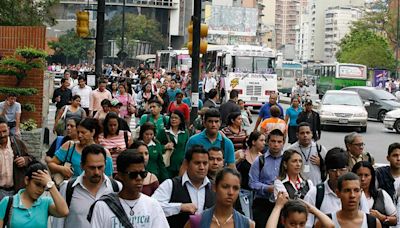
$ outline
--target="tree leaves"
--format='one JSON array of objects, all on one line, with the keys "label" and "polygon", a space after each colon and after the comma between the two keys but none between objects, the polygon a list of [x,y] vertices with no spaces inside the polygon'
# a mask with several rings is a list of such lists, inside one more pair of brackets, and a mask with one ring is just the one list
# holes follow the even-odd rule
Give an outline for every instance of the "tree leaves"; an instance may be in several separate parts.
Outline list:
[{"label": "tree leaves", "polygon": [[87,53],[90,50],[94,48],[93,40],[89,40],[83,39],[77,36],[74,30],[72,29],[73,30],[68,30],[66,34],[60,36],[58,41],[52,41],[48,42],[48,45],[54,50],[56,54],[60,54],[65,56],[68,57],[78,59],[86,59]]}]

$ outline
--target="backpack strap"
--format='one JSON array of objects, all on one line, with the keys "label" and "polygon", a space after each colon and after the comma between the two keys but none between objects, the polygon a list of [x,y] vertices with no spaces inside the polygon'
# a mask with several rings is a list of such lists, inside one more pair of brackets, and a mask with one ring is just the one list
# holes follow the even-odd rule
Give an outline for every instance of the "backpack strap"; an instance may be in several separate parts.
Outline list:
[{"label": "backpack strap", "polygon": [[115,181],[115,180],[110,178],[111,184],[112,184],[113,192],[118,193],[120,189],[119,188],[117,181]]},{"label": "backpack strap", "polygon": [[376,223],[376,218],[373,216],[369,214],[366,214],[367,220],[367,224],[368,228],[376,228],[377,224]]},{"label": "backpack strap", "polygon": [[12,196],[10,196],[8,201],[4,217],[3,222],[3,228],[7,226],[8,227],[9,227],[9,223],[11,220],[12,209],[13,201],[14,197]]},{"label": "backpack strap", "polygon": [[372,163],[372,158],[370,153],[368,152],[366,152],[366,156],[368,157],[368,162],[371,163],[372,166],[373,161]]},{"label": "backpack strap", "polygon": [[261,173],[262,170],[265,163],[265,159],[264,155],[260,155],[259,158],[259,172]]},{"label": "backpack strap", "polygon": [[324,198],[324,194],[325,188],[324,183],[321,183],[316,186],[317,190],[316,199],[316,201],[315,205],[318,210],[319,210],[322,204]]},{"label": "backpack strap", "polygon": [[128,135],[127,131],[124,131],[124,140],[125,142],[126,148],[127,150],[129,146],[129,142]]},{"label": "backpack strap", "polygon": [[223,152],[224,155],[225,153],[225,136],[221,135],[222,138],[220,147],[222,152]]},{"label": "backpack strap", "polygon": [[72,197],[74,191],[74,187],[73,185],[75,182],[77,178],[77,177],[70,179],[67,184],[66,191],[66,202],[69,209]]},{"label": "backpack strap", "polygon": [[325,181],[326,177],[326,168],[323,157],[322,157],[321,153],[322,149],[322,145],[319,145],[317,142],[316,144],[317,154],[320,160],[320,166],[321,180],[322,182]]}]

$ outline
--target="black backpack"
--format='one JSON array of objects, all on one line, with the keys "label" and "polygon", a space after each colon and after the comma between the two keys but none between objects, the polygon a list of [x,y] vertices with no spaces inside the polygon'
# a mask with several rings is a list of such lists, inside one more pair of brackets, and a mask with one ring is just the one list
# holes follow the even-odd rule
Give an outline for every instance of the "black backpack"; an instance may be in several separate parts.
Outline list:
[{"label": "black backpack", "polygon": [[[75,182],[77,178],[77,177],[70,179],[67,184],[66,191],[66,202],[69,209],[71,201],[74,190],[75,187],[73,185]],[[119,187],[117,182],[113,179],[110,179],[112,186],[114,192],[118,192],[119,191]]]},{"label": "black backpack", "polygon": [[14,198],[13,196],[9,196],[9,198],[6,209],[3,221],[3,228],[7,226],[8,227],[11,220],[12,210],[12,206]]}]

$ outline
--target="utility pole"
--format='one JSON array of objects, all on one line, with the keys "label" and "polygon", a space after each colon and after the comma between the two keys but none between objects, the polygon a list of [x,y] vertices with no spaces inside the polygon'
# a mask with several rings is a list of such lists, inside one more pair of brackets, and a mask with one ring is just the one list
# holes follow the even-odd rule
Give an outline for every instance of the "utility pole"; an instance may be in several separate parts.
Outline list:
[{"label": "utility pole", "polygon": [[[126,0],[123,0],[122,16],[122,26],[121,41],[121,52],[125,51],[124,50],[124,44],[125,28],[125,8]],[[122,60],[122,64],[124,65],[124,60]]]},{"label": "utility pole", "polygon": [[198,115],[198,106],[199,98],[198,85],[200,73],[200,38],[201,6],[201,0],[194,0],[194,11],[192,19],[193,21],[193,40],[192,63],[192,76],[191,80],[192,94],[191,103],[192,101],[192,106],[190,118],[192,124]]},{"label": "utility pole", "polygon": [[96,35],[95,59],[95,70],[96,78],[98,78],[102,76],[103,57],[104,55],[104,30],[105,10],[105,0],[98,0],[97,16]]},{"label": "utility pole", "polygon": [[400,78],[399,77],[398,73],[399,61],[399,30],[400,24],[399,26],[400,12],[400,1],[398,0],[397,1],[397,16],[396,21],[397,25],[396,42],[396,79]]}]

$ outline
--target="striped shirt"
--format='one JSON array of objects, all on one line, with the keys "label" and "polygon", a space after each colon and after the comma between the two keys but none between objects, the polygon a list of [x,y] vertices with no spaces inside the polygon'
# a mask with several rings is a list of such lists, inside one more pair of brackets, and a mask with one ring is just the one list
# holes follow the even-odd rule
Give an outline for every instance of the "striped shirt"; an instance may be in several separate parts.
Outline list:
[{"label": "striped shirt", "polygon": [[[118,135],[116,136],[109,136],[105,139],[103,133],[100,134],[98,138],[100,144],[104,147],[110,151],[113,162],[113,169],[115,173],[117,171],[116,166],[116,159],[120,153],[112,149],[115,148],[121,148],[117,151],[122,151],[126,149],[126,144],[124,135],[124,131],[120,130]],[[129,142],[131,137],[131,133],[127,131],[128,138],[128,142]]]},{"label": "striped shirt", "polygon": [[225,135],[225,136],[231,140],[234,145],[235,152],[236,151],[242,149],[246,149],[246,145],[247,135],[246,131],[241,128],[238,134],[234,133],[230,128],[228,125],[227,127],[223,128],[222,131]]}]

